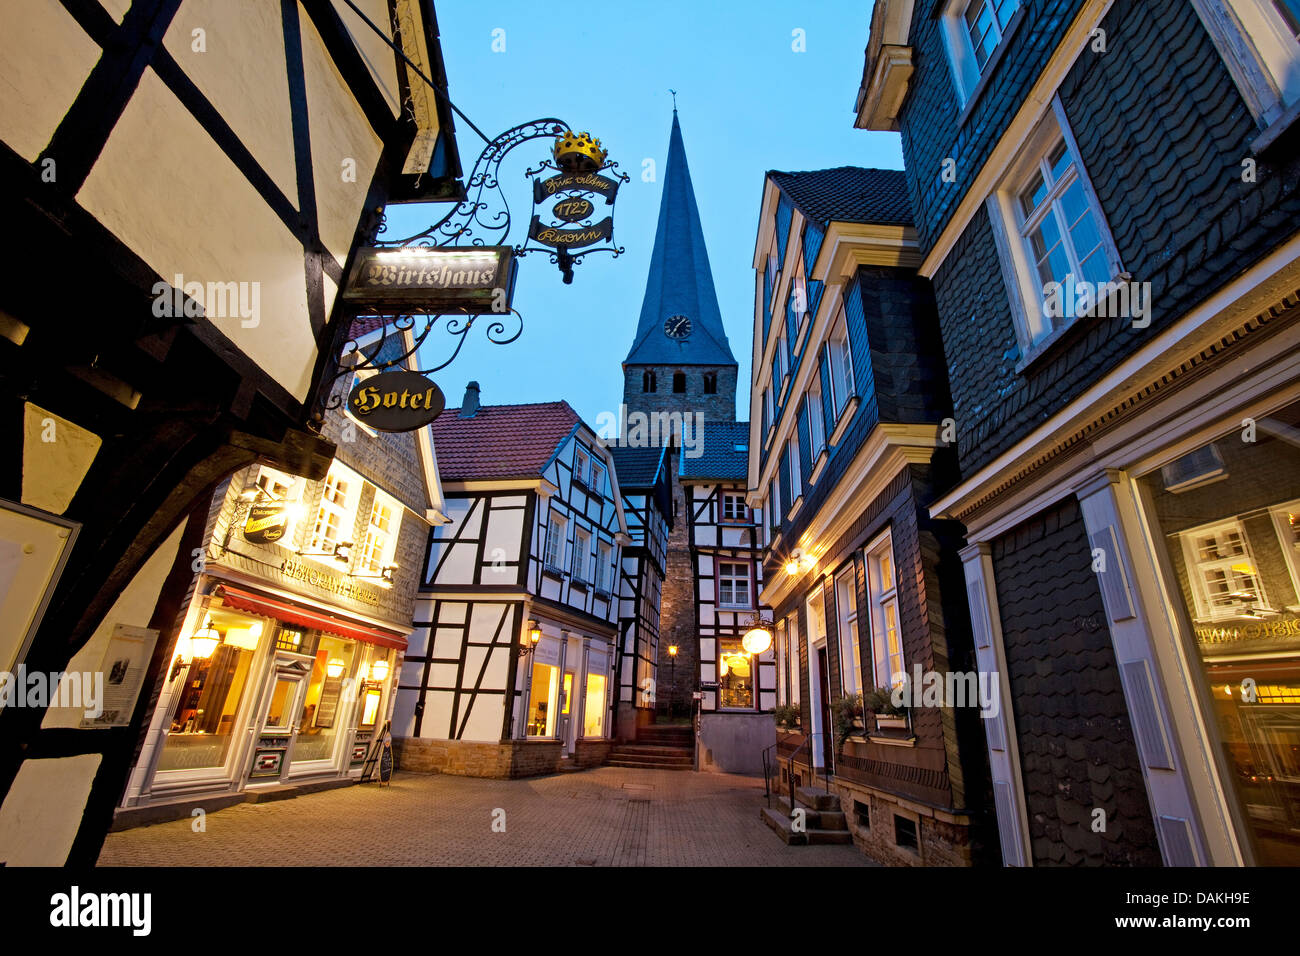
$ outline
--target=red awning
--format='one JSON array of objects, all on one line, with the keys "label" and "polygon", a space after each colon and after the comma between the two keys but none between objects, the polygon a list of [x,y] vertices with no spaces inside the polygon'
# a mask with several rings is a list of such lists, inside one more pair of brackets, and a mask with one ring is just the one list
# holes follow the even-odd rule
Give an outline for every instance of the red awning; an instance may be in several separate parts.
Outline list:
[{"label": "red awning", "polygon": [[236,609],[255,614],[272,617],[280,621],[320,630],[368,643],[405,651],[407,646],[407,638],[360,623],[263,595],[222,584],[216,590],[227,605]]}]

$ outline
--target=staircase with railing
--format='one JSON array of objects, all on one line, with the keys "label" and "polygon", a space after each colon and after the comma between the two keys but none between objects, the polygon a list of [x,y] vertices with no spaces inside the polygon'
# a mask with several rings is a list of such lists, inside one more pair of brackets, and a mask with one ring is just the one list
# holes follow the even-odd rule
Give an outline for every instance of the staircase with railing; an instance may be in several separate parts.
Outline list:
[{"label": "staircase with railing", "polygon": [[[785,759],[774,752],[779,745],[773,744],[762,751],[767,806],[760,811],[762,819],[789,845],[834,844],[851,844],[852,838],[838,796],[830,791],[829,778],[830,764],[823,760],[823,792],[818,792],[814,786],[796,786],[795,767],[801,752],[806,752],[806,759],[800,764],[807,767],[810,783],[817,779],[812,744],[819,738],[825,738],[825,733],[811,733]],[[788,795],[777,794],[777,808],[772,807],[773,787],[777,767],[784,760]]]}]

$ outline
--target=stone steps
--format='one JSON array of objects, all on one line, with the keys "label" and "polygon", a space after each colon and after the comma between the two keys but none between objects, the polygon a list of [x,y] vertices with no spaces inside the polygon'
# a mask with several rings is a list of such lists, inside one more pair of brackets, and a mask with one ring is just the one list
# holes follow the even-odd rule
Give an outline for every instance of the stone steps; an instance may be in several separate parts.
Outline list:
[{"label": "stone steps", "polygon": [[794,791],[795,807],[804,811],[801,829],[796,831],[789,797],[777,794],[777,807],[765,807],[760,810],[761,819],[788,845],[853,844],[845,813],[841,809],[837,795],[801,786]]}]

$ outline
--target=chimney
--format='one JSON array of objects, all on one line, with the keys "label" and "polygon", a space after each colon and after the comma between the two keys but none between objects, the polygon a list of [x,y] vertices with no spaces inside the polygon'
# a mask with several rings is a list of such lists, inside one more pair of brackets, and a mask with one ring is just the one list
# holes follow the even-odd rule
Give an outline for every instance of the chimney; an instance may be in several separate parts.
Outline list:
[{"label": "chimney", "polygon": [[471,418],[475,416],[480,406],[479,397],[480,387],[478,381],[470,381],[467,385],[465,393],[459,413],[459,418]]}]

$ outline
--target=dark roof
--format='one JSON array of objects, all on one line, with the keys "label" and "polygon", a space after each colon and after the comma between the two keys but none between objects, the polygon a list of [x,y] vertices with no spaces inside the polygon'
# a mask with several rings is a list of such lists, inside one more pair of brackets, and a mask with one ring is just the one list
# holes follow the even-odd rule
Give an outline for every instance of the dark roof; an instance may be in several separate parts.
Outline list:
[{"label": "dark roof", "polygon": [[581,419],[565,401],[532,404],[481,406],[472,418],[461,418],[457,408],[449,408],[432,423],[438,472],[442,481],[537,477]]},{"label": "dark roof", "polygon": [[748,472],[748,451],[737,451],[735,445],[741,444],[748,448],[749,426],[747,422],[705,422],[702,427],[702,453],[696,457],[690,457],[691,448],[683,449],[680,469],[682,478],[731,480],[746,481]]},{"label": "dark roof", "polygon": [[805,215],[824,224],[834,221],[894,225],[912,225],[913,217],[903,171],[845,166],[828,169],[800,172],[769,171],[768,175]]},{"label": "dark roof", "polygon": [[652,488],[656,482],[666,451],[666,447],[632,447],[609,445],[620,490],[624,491],[634,488]]},{"label": "dark roof", "polygon": [[[674,110],[657,230],[635,339],[624,364],[639,365],[736,365],[723,326],[677,115]],[[692,331],[685,339],[671,340],[664,332],[665,321],[676,314],[689,317]]]}]

